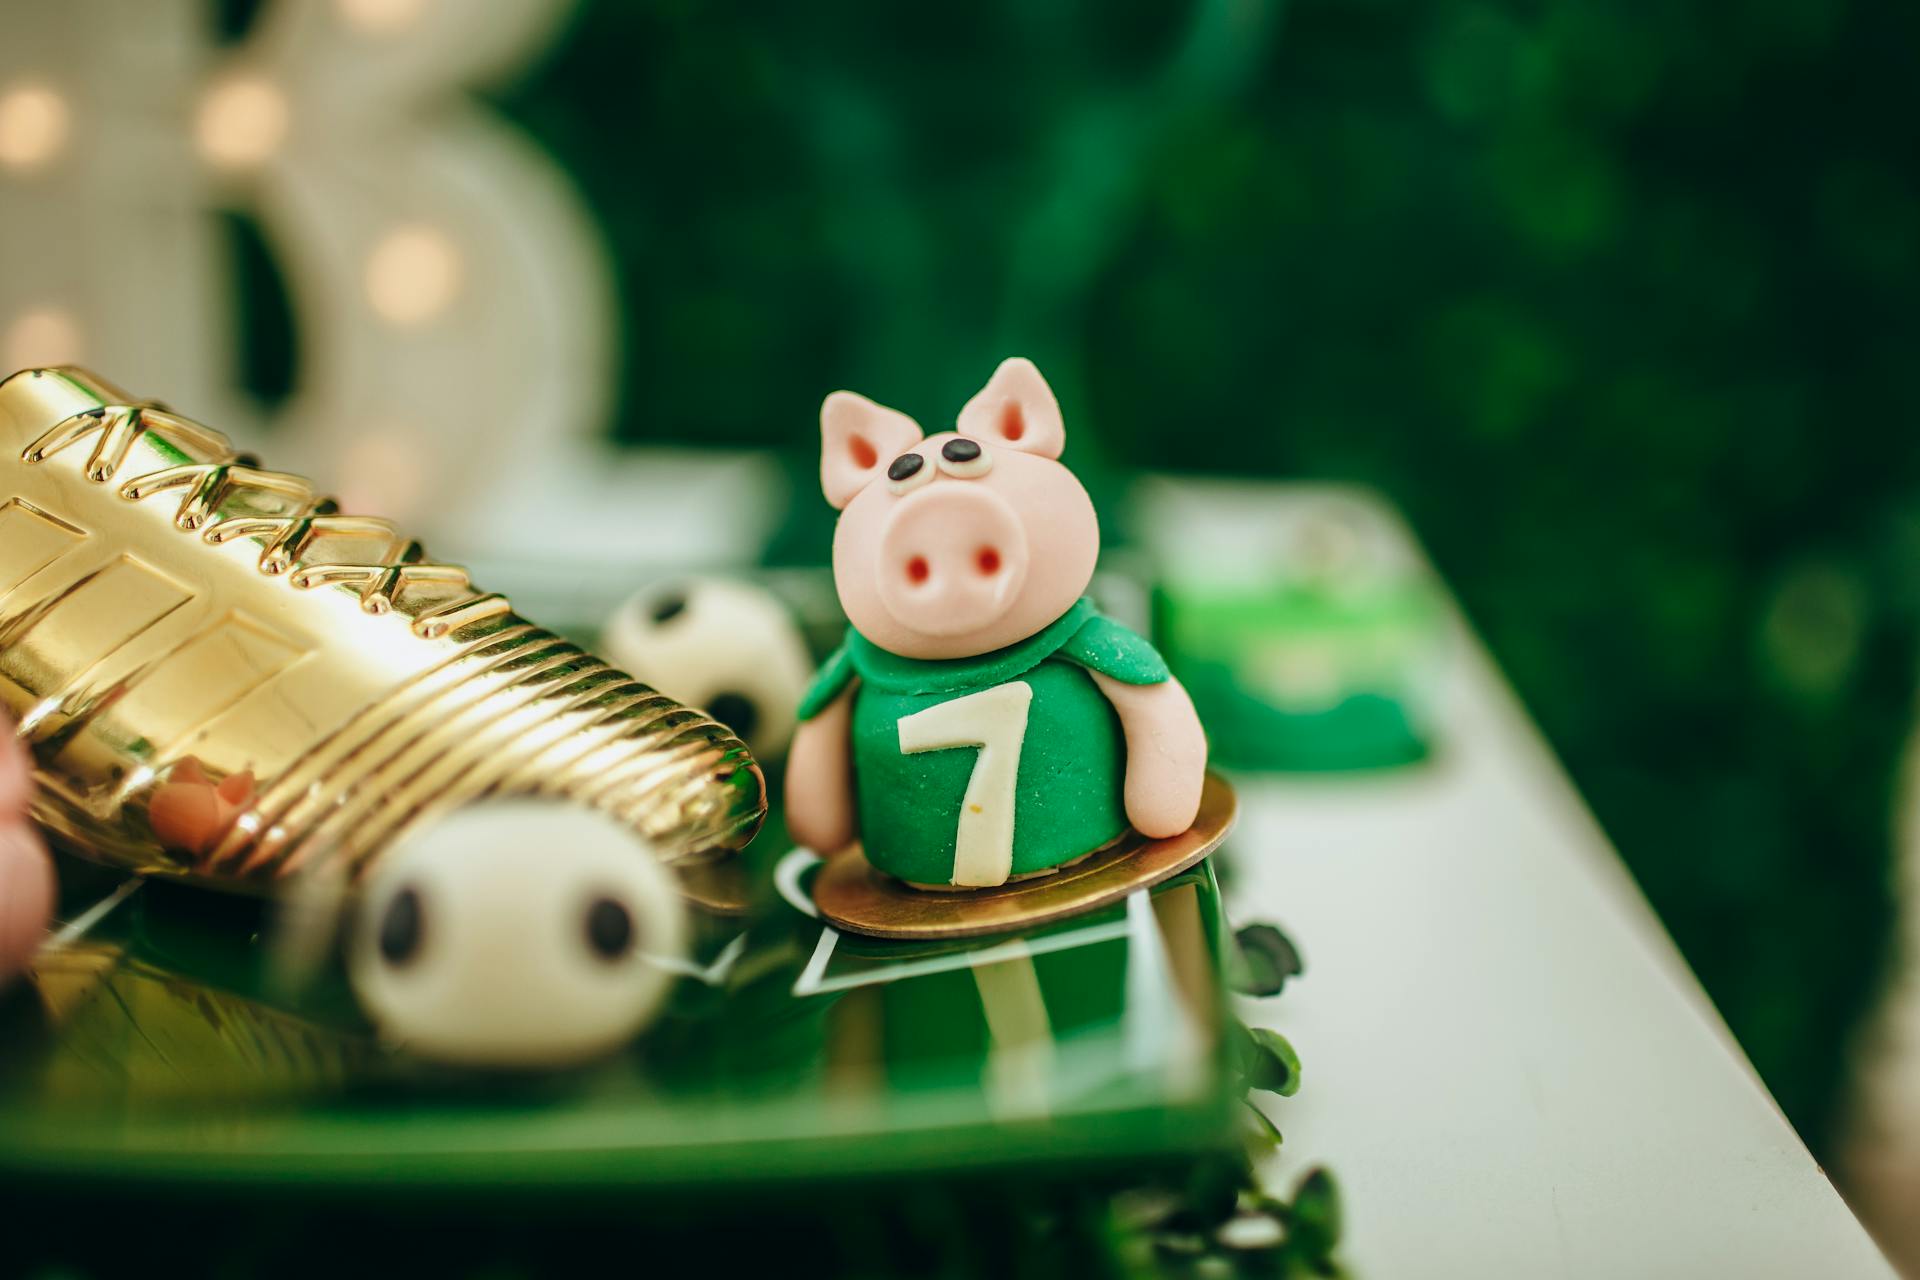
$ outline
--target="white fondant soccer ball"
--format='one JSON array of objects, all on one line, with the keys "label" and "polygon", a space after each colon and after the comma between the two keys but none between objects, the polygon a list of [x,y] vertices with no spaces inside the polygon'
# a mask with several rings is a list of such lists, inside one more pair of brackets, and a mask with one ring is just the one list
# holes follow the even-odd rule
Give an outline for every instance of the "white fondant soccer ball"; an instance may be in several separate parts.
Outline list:
[{"label": "white fondant soccer ball", "polygon": [[506,1067],[560,1066],[595,1057],[627,1044],[650,1020],[674,979],[660,960],[685,956],[686,912],[675,878],[640,837],[610,817],[577,805],[543,800],[496,800],[472,805],[404,837],[382,858],[362,892],[348,949],[350,977],[364,1009],[387,1039],[422,1057],[457,1064]]},{"label": "white fondant soccer ball", "polygon": [[784,756],[795,727],[795,711],[812,675],[812,662],[792,615],[772,593],[746,583],[716,578],[688,578],[644,591],[627,600],[610,618],[601,636],[601,655],[638,679],[685,704],[700,709],[735,731],[759,760],[771,761]]}]

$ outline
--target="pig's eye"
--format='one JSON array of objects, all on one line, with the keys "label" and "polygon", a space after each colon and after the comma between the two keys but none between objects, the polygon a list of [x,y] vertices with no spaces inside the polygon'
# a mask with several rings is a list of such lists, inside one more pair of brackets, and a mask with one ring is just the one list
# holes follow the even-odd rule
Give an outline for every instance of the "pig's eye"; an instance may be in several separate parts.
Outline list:
[{"label": "pig's eye", "polygon": [[887,469],[888,488],[895,494],[904,494],[923,485],[933,477],[933,470],[927,466],[925,458],[918,453],[910,452],[897,456]]},{"label": "pig's eye", "polygon": [[975,478],[985,475],[991,470],[993,463],[991,454],[977,441],[963,437],[949,440],[941,447],[939,468],[949,475],[958,478]]}]

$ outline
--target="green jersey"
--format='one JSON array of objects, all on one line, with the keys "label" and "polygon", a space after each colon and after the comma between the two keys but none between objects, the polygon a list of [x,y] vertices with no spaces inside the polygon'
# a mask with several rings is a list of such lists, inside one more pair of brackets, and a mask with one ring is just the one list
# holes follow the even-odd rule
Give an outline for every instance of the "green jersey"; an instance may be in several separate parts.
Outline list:
[{"label": "green jersey", "polygon": [[851,731],[857,809],[865,855],[879,869],[914,883],[983,886],[1071,861],[1112,841],[1127,829],[1123,798],[1126,752],[1119,718],[1088,672],[1138,686],[1168,680],[1167,665],[1145,639],[1102,616],[1084,599],[1040,633],[998,651],[961,659],[926,661],[893,655],[849,628],[845,644],[828,659],[799,708],[800,719],[811,719],[857,679]]}]

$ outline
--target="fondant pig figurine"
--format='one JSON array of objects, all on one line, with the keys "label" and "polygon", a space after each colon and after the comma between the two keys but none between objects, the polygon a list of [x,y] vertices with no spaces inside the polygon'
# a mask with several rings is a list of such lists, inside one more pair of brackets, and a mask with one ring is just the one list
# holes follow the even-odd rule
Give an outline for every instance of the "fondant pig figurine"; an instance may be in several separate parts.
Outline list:
[{"label": "fondant pig figurine", "polygon": [[829,853],[859,838],[873,866],[923,888],[987,887],[1056,869],[1110,844],[1131,826],[1152,839],[1180,834],[1196,820],[1206,762],[1206,739],[1189,697],[1148,642],[1101,615],[1083,595],[1098,560],[1099,528],[1091,497],[1059,459],[1066,440],[1059,404],[1031,361],[1012,357],[960,411],[957,432],[926,436],[912,419],[844,390],[828,396],[821,409],[823,491],[839,516],[832,554],[837,591],[852,627],[803,700],[787,776],[787,817],[796,841]]}]

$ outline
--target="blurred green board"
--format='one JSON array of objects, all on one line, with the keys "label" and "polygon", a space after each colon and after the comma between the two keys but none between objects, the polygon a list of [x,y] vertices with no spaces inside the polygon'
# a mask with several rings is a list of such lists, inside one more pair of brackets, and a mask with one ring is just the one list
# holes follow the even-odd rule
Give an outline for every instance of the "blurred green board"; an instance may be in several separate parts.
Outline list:
[{"label": "blurred green board", "polygon": [[1335,588],[1265,581],[1249,586],[1164,582],[1155,593],[1156,628],[1175,673],[1187,687],[1206,724],[1216,765],[1264,771],[1311,772],[1399,768],[1425,760],[1432,751],[1428,687],[1441,617],[1434,595],[1421,584],[1351,584]]},{"label": "blurred green board", "polygon": [[[627,1054],[592,1068],[532,1077],[434,1070],[387,1051],[360,1019],[336,967],[292,996],[277,991],[260,907],[175,886],[149,885],[0,1000],[0,1177],[44,1190],[50,1176],[238,1188],[328,1188],[348,1195],[410,1187],[520,1190],[728,1185],[995,1169],[1127,1171],[1130,1166],[1227,1149],[1235,1140],[1221,1023],[1219,892],[1207,863],[1117,907],[1020,936],[960,944],[886,944],[840,935],[799,911],[812,858],[796,851],[780,869],[789,894],[752,922],[702,917],[697,951],[667,1013]],[[69,876],[77,906],[100,890],[85,874]]]}]

